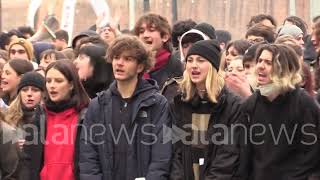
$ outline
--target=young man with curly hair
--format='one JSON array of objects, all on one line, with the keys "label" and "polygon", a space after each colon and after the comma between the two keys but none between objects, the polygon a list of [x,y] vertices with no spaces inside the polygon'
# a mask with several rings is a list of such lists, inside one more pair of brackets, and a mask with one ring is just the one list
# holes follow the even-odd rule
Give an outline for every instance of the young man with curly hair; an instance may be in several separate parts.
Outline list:
[{"label": "young man with curly hair", "polygon": [[151,54],[142,42],[137,37],[125,36],[116,39],[110,46],[108,52],[108,59],[112,60],[113,72],[115,80],[107,91],[102,92],[98,97],[92,100],[87,112],[84,124],[84,130],[81,136],[80,145],[80,179],[111,180],[151,179],[154,180],[166,179],[169,175],[171,155],[171,143],[163,141],[164,127],[170,127],[171,121],[168,114],[168,104],[166,98],[158,93],[158,89],[154,80],[146,80],[142,78],[143,73],[151,67]]}]

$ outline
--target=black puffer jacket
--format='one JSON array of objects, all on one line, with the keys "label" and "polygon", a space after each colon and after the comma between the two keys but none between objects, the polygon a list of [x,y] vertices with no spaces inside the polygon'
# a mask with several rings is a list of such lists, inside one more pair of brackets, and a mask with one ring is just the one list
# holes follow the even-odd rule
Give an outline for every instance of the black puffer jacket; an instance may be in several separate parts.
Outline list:
[{"label": "black puffer jacket", "polygon": [[[200,179],[226,180],[235,179],[238,175],[237,169],[239,164],[239,149],[237,141],[230,141],[232,134],[236,136],[235,133],[231,133],[231,125],[237,123],[240,117],[240,107],[241,99],[229,92],[224,88],[221,93],[217,104],[213,104],[212,111],[210,116],[207,134],[207,138],[216,137],[216,142],[210,141],[206,150],[203,167],[200,167]],[[194,180],[191,147],[191,145],[186,145],[179,140],[174,146],[174,152],[172,164],[172,168],[170,178],[172,180]],[[183,128],[184,125],[192,123],[192,106],[195,106],[195,102],[183,102],[180,94],[174,98],[173,104],[171,106],[171,112],[173,119],[173,125],[174,125],[183,130],[189,134],[191,133],[191,128]],[[174,139],[181,139],[186,134],[174,132]],[[225,127],[227,131],[224,131],[224,128],[217,128],[219,127]],[[221,144],[215,143],[220,142]]]},{"label": "black puffer jacket", "polygon": [[[132,180],[139,177],[144,177],[148,180],[164,180],[168,179],[170,167],[172,145],[170,140],[165,142],[164,137],[165,133],[164,128],[166,126],[171,127],[171,120],[169,116],[167,99],[158,93],[158,89],[154,80],[139,80],[139,84],[132,97],[132,113],[130,123],[130,128],[126,131],[133,133],[128,136],[132,138],[133,143],[128,146],[126,159],[127,169],[123,169],[127,180]],[[84,125],[86,129],[92,129],[89,134],[82,133],[80,140],[80,179],[101,180],[113,180],[114,174],[113,170],[115,165],[114,158],[114,143],[112,131],[108,129],[112,126],[113,109],[112,106],[112,94],[110,89],[116,88],[116,82],[114,81],[108,90],[101,93],[91,101],[85,118]],[[88,135],[92,139],[87,139]],[[151,128],[144,128],[147,126]]]},{"label": "black puffer jacket", "polygon": [[306,180],[311,177],[315,179],[319,178],[320,166],[319,156],[320,152],[319,133],[320,112],[319,107],[313,98],[308,95],[301,87],[277,96],[273,101],[269,101],[266,97],[261,95],[259,91],[255,92],[243,105],[244,122],[247,126],[248,143],[242,156],[247,157],[248,162],[241,164],[243,170],[247,175],[249,180],[268,180],[272,179],[283,180]]}]

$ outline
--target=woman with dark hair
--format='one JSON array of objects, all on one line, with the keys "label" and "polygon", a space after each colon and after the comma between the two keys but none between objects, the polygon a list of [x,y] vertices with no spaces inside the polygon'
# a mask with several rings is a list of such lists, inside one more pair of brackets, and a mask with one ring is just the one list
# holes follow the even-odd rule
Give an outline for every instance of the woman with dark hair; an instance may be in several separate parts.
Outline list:
[{"label": "woman with dark hair", "polygon": [[47,67],[50,63],[55,62],[57,60],[67,59],[67,57],[61,52],[53,49],[49,49],[44,51],[43,51],[40,56],[40,61],[39,68],[41,68],[45,71]]},{"label": "woman with dark hair", "polygon": [[113,76],[112,65],[106,62],[105,57],[106,53],[106,49],[100,46],[96,45],[85,45],[80,48],[78,57],[74,60],[74,64],[75,64],[78,71],[79,77],[90,98],[95,98],[97,93],[107,89],[113,80]]},{"label": "woman with dark hair", "polygon": [[4,65],[1,77],[1,87],[4,94],[2,98],[6,105],[10,105],[10,104],[15,98],[17,94],[17,85],[18,85],[23,74],[25,74],[25,73],[33,70],[33,65],[28,61],[26,61],[22,59],[14,59],[10,60]]},{"label": "woman with dark hair", "polygon": [[108,44],[106,44],[106,42],[99,36],[95,36],[91,37],[84,37],[84,38],[80,40],[79,45],[74,48],[74,52],[75,58],[79,56],[79,52],[80,48],[86,45],[95,45],[101,47],[105,49],[108,49]]},{"label": "woman with dark hair", "polygon": [[240,55],[243,56],[248,48],[251,46],[251,42],[250,44],[247,40],[236,40],[229,43],[226,48],[226,52],[224,68],[226,68],[229,62],[235,57]]},{"label": "woman with dark hair", "polygon": [[24,149],[29,158],[27,162],[30,168],[30,179],[37,180],[47,180],[51,179],[68,180],[78,179],[78,151],[79,149],[78,144],[81,130],[80,126],[83,121],[87,106],[90,100],[81,83],[78,76],[74,65],[68,61],[61,60],[51,63],[46,70],[46,80],[45,101],[44,108],[40,108],[36,113],[34,122],[37,132],[30,132],[26,138]]}]

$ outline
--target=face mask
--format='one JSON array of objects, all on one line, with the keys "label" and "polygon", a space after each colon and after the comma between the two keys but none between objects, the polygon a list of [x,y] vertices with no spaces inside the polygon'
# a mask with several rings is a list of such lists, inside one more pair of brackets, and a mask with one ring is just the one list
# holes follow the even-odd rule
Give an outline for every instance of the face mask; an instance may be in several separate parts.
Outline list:
[{"label": "face mask", "polygon": [[276,95],[280,94],[280,87],[275,85],[276,84],[272,83],[266,85],[260,86],[258,88],[260,91],[260,93],[263,97],[264,96],[268,97],[272,95]]}]

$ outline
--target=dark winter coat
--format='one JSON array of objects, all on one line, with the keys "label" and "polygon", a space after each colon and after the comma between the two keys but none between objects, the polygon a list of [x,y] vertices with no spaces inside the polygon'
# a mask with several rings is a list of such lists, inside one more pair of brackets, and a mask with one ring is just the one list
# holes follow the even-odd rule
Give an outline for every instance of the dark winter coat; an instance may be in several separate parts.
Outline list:
[{"label": "dark winter coat", "polygon": [[[206,179],[219,180],[227,180],[236,179],[238,175],[237,170],[239,163],[239,149],[237,141],[227,141],[236,137],[236,133],[232,138],[231,125],[237,123],[241,116],[240,105],[241,99],[229,92],[224,88],[219,96],[217,104],[213,104],[212,111],[210,115],[209,123],[207,133],[207,137],[210,138],[217,134],[217,141],[224,143],[218,145],[211,141],[210,140],[204,160],[204,165],[200,169],[200,180]],[[174,144],[174,152],[172,164],[172,168],[170,178],[172,180],[193,180],[194,178],[192,166],[192,162],[191,145],[187,145],[179,141]],[[184,125],[192,123],[192,108],[197,105],[194,99],[190,102],[185,102],[181,100],[181,94],[175,97],[170,111],[173,119],[173,128],[174,125],[190,134],[191,132],[191,128],[183,128]],[[220,128],[216,128],[213,126],[220,126],[220,125],[225,127],[229,130],[225,132]],[[184,134],[174,133],[174,139]],[[220,132],[224,136],[218,135]]]},{"label": "dark winter coat", "polygon": [[[171,141],[163,139],[165,126],[170,127],[171,123],[168,111],[168,104],[165,98],[158,93],[158,89],[154,80],[139,80],[144,83],[143,87],[137,89],[132,97],[132,113],[130,127],[128,131],[133,136],[133,144],[128,146],[127,153],[127,169],[122,172],[127,175],[127,180],[132,180],[139,177],[144,177],[148,180],[166,180],[169,175],[171,155]],[[80,179],[85,180],[113,180],[114,156],[114,141],[111,132],[109,128],[112,127],[112,114],[113,110],[112,105],[112,97],[111,88],[116,88],[116,82],[110,85],[110,89],[99,94],[98,97],[92,100],[89,106],[84,123],[85,129],[94,129],[88,134],[82,133],[80,144]],[[142,129],[144,125],[152,125],[147,128]],[[151,143],[151,145],[147,145],[143,142]],[[85,141],[89,138],[90,141]]]},{"label": "dark winter coat", "polygon": [[181,80],[181,77],[174,77],[176,78],[172,78],[166,81],[163,86],[161,90],[161,94],[166,97],[170,105],[173,101],[175,96],[176,97],[180,93],[179,88],[178,81]]},{"label": "dark winter coat", "polygon": [[166,65],[165,65],[160,69],[150,72],[149,71],[150,78],[155,79],[158,84],[160,89],[162,89],[163,86],[166,81],[171,78],[177,77],[181,77],[183,74],[183,65],[179,59],[175,56],[172,54],[171,54],[168,61]]},{"label": "dark winter coat", "polygon": [[[246,126],[248,138],[243,155],[249,161],[241,164],[242,170],[246,171],[249,180],[268,180],[272,179],[283,180],[307,180],[311,175],[319,174],[319,164],[320,144],[316,141],[319,137],[319,129],[320,113],[319,108],[314,99],[308,95],[304,90],[298,88],[279,96],[271,102],[265,97],[261,95],[259,91],[255,92],[243,105],[244,117],[244,122]],[[264,132],[261,127],[265,128]]]}]

